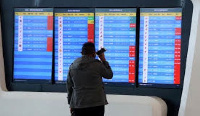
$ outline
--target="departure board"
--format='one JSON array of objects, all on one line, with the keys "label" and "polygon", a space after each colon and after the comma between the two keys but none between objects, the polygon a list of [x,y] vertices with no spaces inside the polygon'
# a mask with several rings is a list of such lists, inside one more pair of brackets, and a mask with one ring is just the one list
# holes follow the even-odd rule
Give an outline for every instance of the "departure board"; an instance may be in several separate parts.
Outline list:
[{"label": "departure board", "polygon": [[93,42],[94,44],[94,9],[75,9],[72,8],[68,9],[55,9],[55,81],[58,82],[66,81],[69,67],[74,60],[79,57],[81,57],[81,51],[82,45],[86,42]]},{"label": "departure board", "polygon": [[46,80],[50,81],[51,80],[52,68],[52,60],[53,38],[53,9],[49,8],[16,8],[15,10],[14,25],[15,23],[14,30],[15,30],[14,37],[14,71],[13,75],[14,80],[18,81],[29,80]]},{"label": "departure board", "polygon": [[114,74],[113,79],[104,79],[104,82],[110,82],[135,83],[135,56],[136,34],[136,9],[132,8],[108,8],[102,9],[99,8],[95,9],[95,43],[96,49],[106,48],[107,50],[105,53],[106,60],[108,61],[112,69]]},{"label": "departure board", "polygon": [[178,86],[180,85],[180,81],[181,49],[181,27],[182,13],[182,9],[180,8],[143,8],[139,11],[141,11],[140,16],[140,29],[139,62],[139,84],[142,85],[153,85],[158,84],[165,85],[169,84],[169,86]]}]

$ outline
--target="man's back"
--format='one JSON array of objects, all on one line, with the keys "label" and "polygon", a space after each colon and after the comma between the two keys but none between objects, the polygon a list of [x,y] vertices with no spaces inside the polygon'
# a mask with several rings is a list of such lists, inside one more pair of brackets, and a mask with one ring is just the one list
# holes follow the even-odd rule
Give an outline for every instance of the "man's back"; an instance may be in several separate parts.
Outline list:
[{"label": "man's back", "polygon": [[107,68],[98,60],[95,59],[87,56],[82,56],[82,57],[75,60],[70,67],[69,77],[67,78],[71,79],[71,82],[68,79],[68,83],[74,83],[73,84],[73,92],[71,100],[70,105],[72,108],[81,108],[98,106],[102,105],[106,105],[107,103],[106,97],[104,91],[104,87],[102,81],[102,77],[109,78],[107,79],[112,78],[112,71],[109,67]]},{"label": "man's back", "polygon": [[110,66],[109,65],[105,58],[104,53],[98,54],[98,58],[99,57],[101,61],[95,59],[96,55],[94,43],[93,43],[88,42],[83,44],[82,51],[81,50],[82,57],[75,60],[70,67],[69,70],[67,78],[67,82],[68,100],[68,104],[71,104],[70,105],[72,116],[104,116],[104,109],[106,104],[108,104],[106,99],[106,95],[104,91],[104,87],[102,81],[102,77],[105,78],[110,79],[113,77],[113,73]]},{"label": "man's back", "polygon": [[74,83],[74,88],[78,89],[83,88],[95,88],[101,86],[102,86],[102,78],[100,74],[101,73],[100,70],[100,63],[101,65],[100,61],[93,59],[95,58],[90,58],[86,56],[83,56],[83,57],[76,59],[70,67],[71,73],[70,73],[73,78],[72,79]]}]

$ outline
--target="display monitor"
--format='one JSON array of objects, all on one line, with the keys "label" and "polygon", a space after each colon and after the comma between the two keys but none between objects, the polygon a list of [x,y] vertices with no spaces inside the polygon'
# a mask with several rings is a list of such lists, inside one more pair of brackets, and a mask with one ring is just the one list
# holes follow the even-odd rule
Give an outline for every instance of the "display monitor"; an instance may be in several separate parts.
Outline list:
[{"label": "display monitor", "polygon": [[76,58],[81,57],[81,50],[83,43],[88,42],[93,42],[94,44],[94,9],[86,8],[67,8],[65,9],[55,9],[55,81],[58,83],[62,83],[66,81],[69,68],[71,64]]},{"label": "display monitor", "polygon": [[108,61],[113,71],[114,75],[112,79],[104,79],[103,81],[106,83],[127,83],[134,84],[135,82],[135,56],[136,34],[136,9],[134,8],[98,8],[96,9],[95,10],[95,43],[96,49],[99,49],[104,48],[107,50],[105,53],[106,60]]},{"label": "display monitor", "polygon": [[25,81],[38,80],[51,81],[52,69],[52,60],[53,38],[53,9],[49,8],[15,8],[14,13],[15,13],[14,22],[15,26],[14,27],[14,70],[13,77],[14,81]]},{"label": "display monitor", "polygon": [[141,8],[140,11],[140,24],[139,57],[139,85],[152,86],[175,87],[179,87],[180,85],[180,78],[181,56],[181,27],[182,13],[182,9],[180,8]]}]

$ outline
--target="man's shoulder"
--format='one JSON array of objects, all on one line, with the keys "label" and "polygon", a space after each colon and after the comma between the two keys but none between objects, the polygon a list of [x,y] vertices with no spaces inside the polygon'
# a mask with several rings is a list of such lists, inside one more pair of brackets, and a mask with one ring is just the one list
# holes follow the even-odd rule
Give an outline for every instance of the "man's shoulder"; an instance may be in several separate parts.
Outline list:
[{"label": "man's shoulder", "polygon": [[69,67],[70,67],[74,66],[72,65],[75,64],[81,60],[81,57],[77,58],[71,63]]},{"label": "man's shoulder", "polygon": [[74,59],[72,63],[75,63],[81,61],[81,59],[83,58],[79,57],[75,59]]},{"label": "man's shoulder", "polygon": [[101,63],[101,61],[97,59],[95,59],[94,62]]}]

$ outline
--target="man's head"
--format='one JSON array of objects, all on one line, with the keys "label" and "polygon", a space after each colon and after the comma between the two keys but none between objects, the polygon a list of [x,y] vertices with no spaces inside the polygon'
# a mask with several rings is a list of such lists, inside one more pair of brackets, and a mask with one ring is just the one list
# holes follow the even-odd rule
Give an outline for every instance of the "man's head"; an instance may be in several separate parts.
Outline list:
[{"label": "man's head", "polygon": [[88,42],[87,42],[83,44],[82,49],[82,53],[81,51],[82,55],[83,55],[92,56],[90,57],[95,57],[96,55],[95,51],[95,47],[94,43]]}]

